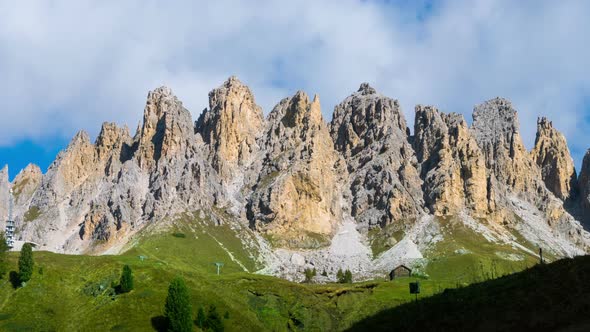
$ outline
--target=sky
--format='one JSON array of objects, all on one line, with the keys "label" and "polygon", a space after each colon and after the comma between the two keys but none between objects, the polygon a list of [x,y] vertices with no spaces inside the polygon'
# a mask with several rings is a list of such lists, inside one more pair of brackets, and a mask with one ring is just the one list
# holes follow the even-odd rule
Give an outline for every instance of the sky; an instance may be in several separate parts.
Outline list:
[{"label": "sky", "polygon": [[288,1],[165,1],[145,0],[111,1],[0,1],[0,165],[9,164],[12,177],[29,162],[37,163],[45,171],[59,150],[63,149],[78,130],[86,130],[94,139],[104,121],[126,125],[134,131],[141,119],[148,91],[163,85],[169,86],[196,118],[208,105],[208,92],[234,74],[249,86],[266,114],[283,98],[303,89],[310,95],[319,94],[326,121],[330,121],[334,106],[357,89],[361,82],[368,82],[382,94],[399,100],[408,123],[412,128],[416,103],[434,105],[443,111],[462,113],[469,123],[474,105],[497,96],[508,98],[518,111],[524,143],[530,150],[534,143],[537,116],[547,116],[566,137],[578,170],[586,149],[590,147],[590,19],[590,1],[485,1],[292,0]]}]

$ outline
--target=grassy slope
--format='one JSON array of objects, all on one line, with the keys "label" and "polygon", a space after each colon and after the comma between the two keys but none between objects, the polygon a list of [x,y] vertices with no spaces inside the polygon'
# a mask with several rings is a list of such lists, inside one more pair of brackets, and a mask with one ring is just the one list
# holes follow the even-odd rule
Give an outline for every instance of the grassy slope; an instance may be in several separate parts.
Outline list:
[{"label": "grassy slope", "polygon": [[545,265],[539,265],[515,274],[457,289],[452,289],[431,297],[422,299],[416,303],[407,303],[396,308],[384,311],[375,316],[357,323],[351,330],[356,331],[368,330],[375,331],[435,331],[446,330],[469,331],[521,331],[525,330],[548,331],[560,330],[575,331],[590,331],[590,255],[571,259],[566,259]]},{"label": "grassy slope", "polygon": [[[302,285],[270,277],[245,273],[242,265],[252,272],[261,267],[249,254],[228,224],[214,227],[209,219],[181,221],[165,232],[145,234],[135,241],[136,245],[123,255],[98,257],[61,255],[44,252],[35,252],[36,264],[44,269],[41,275],[38,270],[26,287],[14,290],[6,278],[0,281],[0,330],[13,331],[144,331],[153,329],[152,321],[161,315],[169,281],[176,275],[183,275],[192,293],[193,313],[200,306],[215,304],[222,314],[227,311],[231,317],[225,322],[228,330],[256,331],[309,330],[341,330],[350,327],[353,323],[387,309],[409,302],[412,298],[408,293],[408,278],[390,282],[378,281],[347,285]],[[496,261],[494,252],[510,248],[481,247],[481,241],[465,230],[453,229],[454,240],[439,242],[439,247],[430,254],[434,258],[427,268],[431,279],[422,281],[423,297],[442,292],[445,288],[457,286],[457,275],[470,275],[464,279],[469,283],[479,275],[479,267],[485,259]],[[113,297],[108,292],[110,282],[117,279],[124,263],[131,265],[135,275],[135,290],[130,293]],[[101,295],[89,295],[88,289],[102,284],[105,289]],[[470,254],[452,256],[456,247],[470,249]],[[213,262],[224,262],[221,276],[216,276]],[[226,251],[218,245],[219,240],[241,265],[231,259]],[[17,253],[10,255],[13,269],[16,269]],[[172,233],[182,233],[186,237],[174,237]],[[143,262],[139,256],[147,257]]]},{"label": "grassy slope", "polygon": [[[163,306],[169,281],[176,275],[183,275],[191,291],[194,313],[199,306],[215,304],[222,314],[227,311],[231,317],[226,321],[227,330],[258,331],[305,330],[343,330],[356,321],[380,311],[409,301],[407,280],[370,282],[348,285],[304,285],[285,281],[277,278],[246,273],[239,264],[234,263],[212,237],[220,241],[250,271],[257,269],[257,263],[248,256],[233,232],[228,226],[206,227],[207,221],[178,224],[164,233],[147,235],[137,241],[138,245],[121,256],[75,256],[55,254],[47,252],[35,252],[36,269],[32,279],[26,286],[15,290],[7,279],[0,280],[0,331],[144,331],[153,329],[152,321],[163,314]],[[112,297],[108,292],[111,281],[117,280],[124,263],[131,266],[135,276],[135,289],[130,293]],[[442,289],[444,285],[432,280],[424,280],[425,294],[432,294]],[[213,263],[217,261],[225,262],[221,275],[217,277]],[[101,283],[105,290],[92,295],[85,291],[93,285],[96,289]],[[16,270],[17,253],[10,253],[11,267]],[[183,233],[186,237],[174,237],[172,233]],[[138,256],[148,257],[142,262]],[[38,267],[42,267],[43,272],[39,274]]]},{"label": "grassy slope", "polygon": [[[468,284],[489,279],[496,278],[500,276],[517,272],[532,266],[538,262],[538,258],[506,244],[487,241],[484,236],[474,231],[468,227],[451,219],[441,219],[439,221],[444,238],[442,241],[436,243],[432,249],[423,254],[430,259],[426,270],[427,274],[441,280],[452,280],[460,284]],[[512,255],[519,256],[520,260],[503,259],[502,255]]]}]

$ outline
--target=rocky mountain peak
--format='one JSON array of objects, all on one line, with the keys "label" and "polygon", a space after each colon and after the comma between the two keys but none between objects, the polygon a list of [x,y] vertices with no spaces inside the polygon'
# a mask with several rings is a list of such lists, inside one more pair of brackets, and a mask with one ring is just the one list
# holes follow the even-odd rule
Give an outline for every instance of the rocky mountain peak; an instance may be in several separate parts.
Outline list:
[{"label": "rocky mountain peak", "polygon": [[4,229],[5,225],[5,221],[8,216],[9,196],[10,185],[9,178],[9,172],[8,165],[5,165],[0,171],[0,226]]},{"label": "rocky mountain peak", "polygon": [[402,140],[407,140],[409,132],[398,101],[379,94],[366,83],[363,83],[357,92],[348,97],[341,103],[335,107],[330,127],[331,135],[335,143],[335,148],[346,157],[353,156],[369,146],[375,149],[388,136],[393,135]]},{"label": "rocky mountain peak", "polygon": [[519,192],[533,192],[537,190],[538,185],[536,181],[540,176],[538,167],[534,164],[522,142],[519,130],[518,116],[510,101],[499,97],[475,106],[473,116],[472,132],[485,158],[486,166],[500,182]]},{"label": "rocky mountain peak", "polygon": [[98,158],[102,160],[113,152],[121,152],[124,142],[130,142],[131,138],[127,127],[120,128],[114,123],[105,122],[102,126],[99,134],[96,140],[95,145],[97,149]]},{"label": "rocky mountain peak", "polygon": [[19,178],[20,179],[35,177],[40,177],[43,175],[41,170],[40,167],[35,164],[31,163],[29,163],[25,168],[21,170],[15,178],[15,182],[17,182]]},{"label": "rocky mountain peak", "polygon": [[553,126],[551,121],[544,117],[540,117],[537,122],[537,131],[534,148],[531,152],[531,156],[533,160],[540,168],[543,181],[549,190],[557,197],[564,200],[570,197],[575,186],[576,176],[573,160],[570,154],[565,137],[558,131]]},{"label": "rocky mountain peak", "polygon": [[368,84],[370,83],[365,82],[363,83],[362,83],[357,91],[363,95],[368,95],[375,94],[377,93],[375,89]]},{"label": "rocky mountain peak", "polygon": [[77,146],[91,144],[90,138],[88,133],[83,130],[79,130],[81,131],[78,131],[70,142],[67,148],[68,149],[73,148],[71,149],[75,149]]},{"label": "rocky mountain peak", "polygon": [[25,168],[20,171],[13,181],[12,184],[13,191],[17,204],[21,204],[26,201],[30,200],[35,191],[40,186],[43,176],[41,169],[37,165],[30,163]]},{"label": "rocky mountain peak", "polygon": [[578,188],[580,196],[581,205],[587,220],[585,220],[586,222],[590,221],[590,204],[590,149],[588,149],[584,156],[580,173],[578,180]]},{"label": "rocky mountain peak", "polygon": [[435,107],[418,105],[416,109],[414,145],[420,165],[420,173],[424,183],[425,198],[426,203],[433,214],[438,215],[456,214],[465,207],[481,216],[488,211],[487,184],[485,162],[482,154],[476,142],[463,117],[457,113],[445,114],[440,112]]},{"label": "rocky mountain peak", "polygon": [[308,95],[303,91],[297,91],[293,97],[289,100],[289,106],[282,110],[282,122],[286,127],[293,128],[307,128],[312,124],[318,125],[322,119],[319,101],[319,97],[315,96],[313,102],[310,103]]},{"label": "rocky mountain peak", "polygon": [[265,121],[261,107],[257,105],[251,90],[234,76],[232,76],[218,88],[213,90],[209,94],[209,108],[202,113],[196,124],[196,130],[210,147],[210,156],[212,164],[223,180],[226,181],[233,177],[237,168],[247,164],[251,161],[251,156],[259,149],[256,140],[262,131]]},{"label": "rocky mountain peak", "polygon": [[397,220],[403,219],[407,220],[416,217],[422,209],[422,193],[420,187],[422,182],[416,169],[416,158],[409,140],[409,131],[397,100],[392,99],[379,94],[367,84],[362,84],[358,91],[349,96],[341,103],[335,107],[330,129],[335,148],[343,156],[349,172],[349,187],[352,195],[351,214],[364,227],[382,226]]},{"label": "rocky mountain peak", "polygon": [[321,115],[321,106],[317,95],[311,103],[306,93],[299,91],[292,97],[284,99],[277,105],[269,115],[264,134],[261,138],[261,146],[265,156],[256,172],[257,182],[248,205],[248,218],[252,226],[260,231],[272,233],[284,247],[310,247],[319,246],[318,241],[324,243],[332,235],[336,225],[341,216],[340,204],[341,192],[341,177],[346,172],[334,148],[327,126]]},{"label": "rocky mountain peak", "polygon": [[167,87],[160,87],[148,93],[146,105],[144,111],[143,122],[140,135],[138,159],[142,168],[148,168],[156,164],[162,156],[171,156],[179,153],[186,149],[187,141],[193,140],[194,130],[191,116],[189,111],[184,108],[181,101],[173,94],[171,89]]}]

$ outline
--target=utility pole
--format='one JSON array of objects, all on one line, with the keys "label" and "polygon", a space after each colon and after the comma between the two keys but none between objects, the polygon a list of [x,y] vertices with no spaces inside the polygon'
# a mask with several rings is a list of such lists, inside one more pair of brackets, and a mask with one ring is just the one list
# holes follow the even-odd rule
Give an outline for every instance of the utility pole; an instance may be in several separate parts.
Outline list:
[{"label": "utility pole", "polygon": [[217,269],[217,275],[220,275],[220,266],[221,268],[224,264],[220,262],[215,262],[217,263],[213,263],[216,265]]}]

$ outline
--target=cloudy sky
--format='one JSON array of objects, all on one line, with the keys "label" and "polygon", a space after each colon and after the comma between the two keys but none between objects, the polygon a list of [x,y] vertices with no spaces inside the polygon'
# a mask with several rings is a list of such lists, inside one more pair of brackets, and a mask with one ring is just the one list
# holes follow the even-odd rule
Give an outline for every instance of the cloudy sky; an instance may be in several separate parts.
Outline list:
[{"label": "cloudy sky", "polygon": [[9,163],[13,176],[31,160],[45,169],[59,150],[65,147],[77,130],[84,129],[95,137],[103,121],[114,121],[134,129],[141,118],[147,92],[161,85],[169,85],[195,117],[208,105],[207,93],[231,75],[236,75],[252,88],[258,103],[268,112],[281,99],[300,89],[320,95],[326,120],[330,120],[334,105],[356,90],[361,82],[369,82],[381,93],[400,100],[409,124],[413,124],[414,104],[432,104],[444,111],[462,113],[470,122],[473,105],[497,96],[509,98],[519,111],[522,135],[528,148],[534,143],[537,116],[548,116],[567,137],[578,168],[585,150],[590,147],[590,19],[590,1],[346,1],[293,0],[289,1],[149,1],[8,1],[0,0],[0,164]]}]

